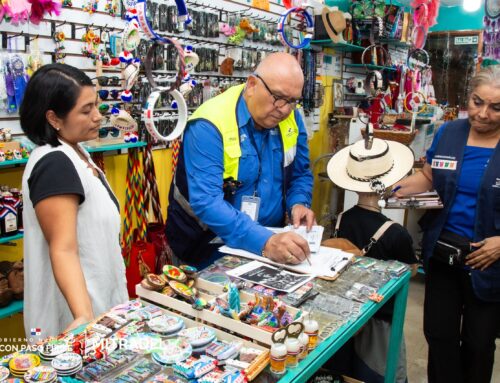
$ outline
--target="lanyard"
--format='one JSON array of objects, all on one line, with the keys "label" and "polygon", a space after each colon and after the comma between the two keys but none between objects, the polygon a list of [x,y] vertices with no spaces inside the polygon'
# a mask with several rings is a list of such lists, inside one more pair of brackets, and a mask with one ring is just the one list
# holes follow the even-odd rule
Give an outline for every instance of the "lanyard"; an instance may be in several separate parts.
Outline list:
[{"label": "lanyard", "polygon": [[262,134],[262,143],[259,151],[257,147],[256,141],[254,135],[256,129],[254,126],[252,131],[252,129],[248,129],[250,140],[257,154],[259,163],[259,168],[257,180],[256,180],[254,188],[254,192],[253,196],[257,196],[257,189],[260,179],[262,172],[262,158],[263,154],[266,144],[266,140],[270,139],[269,138],[269,131],[266,131],[266,132]]}]

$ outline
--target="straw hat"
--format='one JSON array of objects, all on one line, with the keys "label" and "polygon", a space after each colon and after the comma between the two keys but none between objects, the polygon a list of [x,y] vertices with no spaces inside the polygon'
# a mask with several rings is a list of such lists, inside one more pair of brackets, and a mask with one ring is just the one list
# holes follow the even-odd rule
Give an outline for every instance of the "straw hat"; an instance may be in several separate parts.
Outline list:
[{"label": "straw hat", "polygon": [[110,122],[112,126],[118,129],[129,132],[131,131],[135,131],[138,129],[138,125],[135,119],[126,111],[121,109],[118,113],[114,114],[110,117]]},{"label": "straw hat", "polygon": [[322,13],[322,18],[324,26],[329,36],[334,43],[337,43],[344,40],[342,34],[346,27],[346,20],[343,12],[336,10],[331,12],[328,7],[324,7]]},{"label": "straw hat", "polygon": [[376,192],[380,194],[386,189],[404,177],[412,168],[414,164],[414,155],[411,149],[403,144],[393,141],[379,139],[371,137],[356,142],[344,148],[338,152],[328,161],[327,172],[330,179],[341,188],[357,192]]}]

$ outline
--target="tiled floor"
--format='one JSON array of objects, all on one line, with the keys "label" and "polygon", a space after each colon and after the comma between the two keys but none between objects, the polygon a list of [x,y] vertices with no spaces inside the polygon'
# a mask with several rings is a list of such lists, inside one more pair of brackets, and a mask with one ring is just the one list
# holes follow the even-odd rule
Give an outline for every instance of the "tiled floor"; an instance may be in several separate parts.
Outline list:
[{"label": "tiled floor", "polygon": [[[407,352],[408,383],[423,383],[427,382],[426,374],[427,358],[427,345],[423,333],[423,327],[422,323],[423,319],[424,277],[418,274],[410,283],[410,288],[407,307],[405,326],[405,332]],[[494,370],[491,382],[500,382],[500,339],[497,338]]]}]

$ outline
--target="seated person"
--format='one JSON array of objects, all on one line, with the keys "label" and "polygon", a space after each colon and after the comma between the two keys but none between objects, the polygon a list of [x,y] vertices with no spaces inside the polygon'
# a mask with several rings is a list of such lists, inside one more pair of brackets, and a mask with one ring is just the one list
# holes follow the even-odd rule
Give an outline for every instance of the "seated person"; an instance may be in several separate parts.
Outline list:
[{"label": "seated person", "polygon": [[[369,133],[367,138],[351,145],[336,153],[331,159],[328,165],[328,175],[335,184],[345,189],[357,192],[359,198],[357,205],[338,215],[334,236],[347,239],[362,250],[363,255],[382,260],[397,260],[411,265],[415,273],[417,263],[412,244],[412,238],[404,227],[392,221],[380,212],[385,203],[382,199],[387,187],[394,184],[406,175],[413,166],[414,160],[412,151],[400,143],[372,138]],[[392,298],[384,305],[353,339],[353,343],[346,345],[340,352],[340,358],[347,358],[342,365],[350,364],[351,369],[337,372],[349,374],[355,378],[368,382],[383,382],[384,378],[394,302]],[[398,382],[406,382],[406,360],[404,338],[401,345],[399,365],[396,376]],[[334,370],[340,360],[336,356],[330,365]]]}]

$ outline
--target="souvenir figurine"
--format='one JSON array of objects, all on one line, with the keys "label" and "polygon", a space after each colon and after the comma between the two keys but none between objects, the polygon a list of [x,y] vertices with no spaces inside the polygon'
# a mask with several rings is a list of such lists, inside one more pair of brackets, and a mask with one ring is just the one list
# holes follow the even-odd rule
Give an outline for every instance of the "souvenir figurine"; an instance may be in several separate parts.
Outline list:
[{"label": "souvenir figurine", "polygon": [[239,313],[241,309],[241,305],[240,300],[239,291],[235,283],[232,282],[230,283],[224,287],[224,290],[227,291],[227,299],[229,304],[229,308],[237,313]]},{"label": "souvenir figurine", "polygon": [[18,160],[22,159],[22,156],[20,151],[16,149],[13,152],[14,159]]},{"label": "souvenir figurine", "polygon": [[7,142],[12,140],[11,128],[4,128],[3,131],[4,140]]},{"label": "souvenir figurine", "polygon": [[25,148],[23,148],[25,147],[21,148],[21,155],[23,159],[28,159],[30,155],[29,151]]},{"label": "souvenir figurine", "polygon": [[7,150],[5,153],[5,160],[9,161],[12,160],[13,160],[13,151],[11,150]]},{"label": "souvenir figurine", "polygon": [[0,162],[4,162],[6,159],[5,153],[4,152],[0,150]]}]

